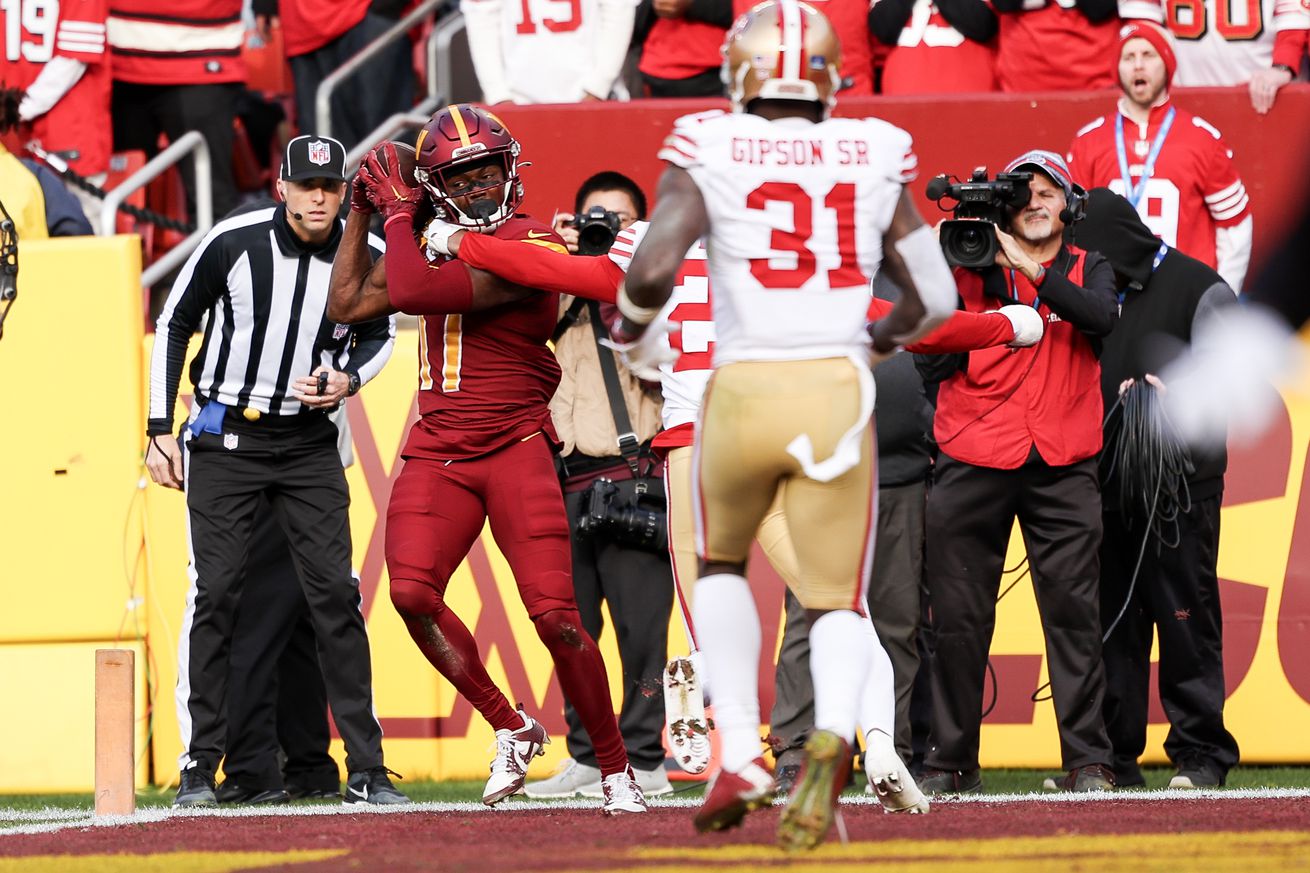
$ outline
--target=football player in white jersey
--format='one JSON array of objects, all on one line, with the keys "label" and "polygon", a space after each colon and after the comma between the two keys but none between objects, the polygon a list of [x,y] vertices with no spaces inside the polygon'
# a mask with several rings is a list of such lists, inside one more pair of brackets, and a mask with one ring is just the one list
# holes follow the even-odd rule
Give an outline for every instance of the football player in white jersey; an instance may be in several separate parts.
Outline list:
[{"label": "football player in white jersey", "polygon": [[[725,46],[725,76],[737,114],[705,113],[680,118],[660,155],[672,164],[661,179],[657,210],[617,298],[623,314],[617,334],[638,368],[655,344],[641,336],[666,304],[691,243],[706,237],[716,339],[714,373],[696,426],[693,489],[700,571],[693,608],[722,738],[722,764],[694,821],[701,831],[730,827],[772,796],[773,780],[759,752],[756,670],[760,646],[759,620],[744,573],[750,541],[778,495],[789,518],[799,571],[794,593],[810,615],[816,729],[806,746],[807,763],[779,824],[779,843],[789,849],[814,847],[827,835],[848,764],[859,704],[849,689],[863,686],[877,644],[862,616],[877,505],[870,416],[874,402],[866,324],[870,278],[881,264],[906,294],[872,332],[874,353],[885,356],[931,329],[955,308],[956,288],[937,244],[902,188],[916,173],[910,135],[882,121],[827,118],[839,81],[840,48],[824,16],[796,0],[766,0],[736,21]],[[879,790],[900,792],[907,774],[892,750],[886,772],[874,774]]]},{"label": "football player in white jersey", "polygon": [[[666,669],[665,692],[670,751],[684,771],[702,773],[710,762],[710,745],[703,699],[704,686],[691,605],[698,565],[693,521],[691,466],[693,428],[711,372],[715,338],[705,247],[699,239],[688,251],[671,296],[669,318],[679,329],[667,335],[669,355],[657,369],[663,397],[661,432],[652,444],[664,458],[669,537],[679,609],[692,653],[687,657],[674,657]],[[425,232],[430,244],[440,246],[439,252],[517,284],[611,302],[649,225],[641,220],[620,233],[606,256],[564,256],[545,248],[462,233],[457,226],[434,224]],[[909,349],[930,354],[956,353],[995,345],[1028,346],[1041,339],[1043,324],[1030,307],[1008,306],[991,313],[954,312],[944,326]],[[893,733],[890,662],[879,661],[860,691],[860,723],[868,748],[884,747]],[[769,562],[789,585],[797,580],[796,558],[785,512],[777,500],[756,535]],[[927,812],[928,804],[907,778],[899,792],[882,792],[878,797],[889,812]],[[873,297],[867,316],[871,321],[883,317],[893,304]],[[871,773],[878,771],[878,755],[865,755]]]}]

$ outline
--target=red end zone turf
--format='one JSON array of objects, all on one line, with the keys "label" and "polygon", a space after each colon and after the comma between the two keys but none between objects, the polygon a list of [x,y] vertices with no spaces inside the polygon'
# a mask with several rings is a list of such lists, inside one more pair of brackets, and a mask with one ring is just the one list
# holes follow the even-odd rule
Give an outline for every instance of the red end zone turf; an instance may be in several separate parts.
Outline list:
[{"label": "red end zone turf", "polygon": [[[513,870],[536,871],[603,869],[747,869],[784,864],[790,859],[773,846],[778,809],[753,814],[741,830],[703,838],[692,832],[689,808],[655,809],[645,815],[608,820],[593,810],[513,810],[502,811],[241,817],[181,816],[158,822],[111,827],[77,827],[52,833],[0,836],[0,871],[100,869],[187,869],[195,853],[206,856],[205,870],[266,869],[325,870]],[[843,806],[843,816],[851,844],[842,846],[835,832],[818,852],[802,856],[810,864],[845,870],[887,867],[898,870],[953,871],[1097,870],[1168,871],[1202,868],[1209,870],[1310,870],[1310,803],[1304,798],[1216,799],[1122,799],[1075,802],[937,803],[929,816],[888,816],[872,805]]]}]

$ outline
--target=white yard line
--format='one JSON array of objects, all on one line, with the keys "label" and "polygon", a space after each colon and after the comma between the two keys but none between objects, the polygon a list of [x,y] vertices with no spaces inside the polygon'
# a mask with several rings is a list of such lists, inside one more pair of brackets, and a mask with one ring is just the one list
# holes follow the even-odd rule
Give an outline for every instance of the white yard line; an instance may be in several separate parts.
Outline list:
[{"label": "white yard line", "polygon": [[[476,802],[424,802],[392,806],[315,804],[230,807],[182,810],[167,808],[146,808],[131,816],[97,817],[87,811],[57,809],[25,810],[0,809],[0,821],[22,823],[0,829],[0,837],[60,832],[65,830],[146,824],[177,818],[233,818],[415,813],[463,813],[512,814],[516,811],[572,809],[599,811],[600,801],[591,799],[536,801],[523,799],[509,801],[494,810]],[[967,795],[956,798],[939,798],[932,800],[933,806],[1035,802],[1048,803],[1129,803],[1133,802],[1310,798],[1310,789],[1261,789],[1127,791],[1114,793],[1046,793]],[[690,809],[700,805],[698,798],[656,798],[649,801],[652,808]],[[842,804],[855,806],[878,805],[872,796],[854,796],[842,798]]]}]

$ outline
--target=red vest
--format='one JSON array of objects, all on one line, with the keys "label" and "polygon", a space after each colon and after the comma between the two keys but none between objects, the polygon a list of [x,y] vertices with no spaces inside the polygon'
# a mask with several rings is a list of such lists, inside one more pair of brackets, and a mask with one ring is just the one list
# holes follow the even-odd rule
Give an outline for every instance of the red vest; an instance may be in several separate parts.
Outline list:
[{"label": "red vest", "polygon": [[[997,469],[1016,469],[1026,461],[1034,444],[1045,462],[1053,466],[1066,466],[1095,455],[1101,448],[1103,408],[1100,386],[1100,367],[1089,339],[1071,324],[1059,319],[1040,300],[1039,291],[1018,271],[1012,283],[1008,269],[1005,274],[1008,289],[1018,302],[1036,306],[1047,322],[1044,338],[1034,347],[1018,349],[996,347],[969,352],[967,368],[948,379],[940,387],[934,430],[940,449],[951,457],[970,464]],[[955,277],[966,310],[976,313],[996,308],[997,300],[984,296],[982,278],[977,272],[956,268]],[[1066,275],[1075,284],[1082,285],[1085,254],[1081,249],[1065,246],[1077,259]]]}]

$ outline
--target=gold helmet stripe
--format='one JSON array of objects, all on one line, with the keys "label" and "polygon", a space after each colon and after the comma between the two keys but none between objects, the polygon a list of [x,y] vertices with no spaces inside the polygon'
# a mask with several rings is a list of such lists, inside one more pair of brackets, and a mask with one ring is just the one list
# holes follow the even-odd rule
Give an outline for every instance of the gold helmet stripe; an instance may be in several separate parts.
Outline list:
[{"label": "gold helmet stripe", "polygon": [[472,144],[468,132],[462,113],[463,105],[452,105],[447,107],[450,113],[458,135],[461,141],[461,146],[466,147]]}]

